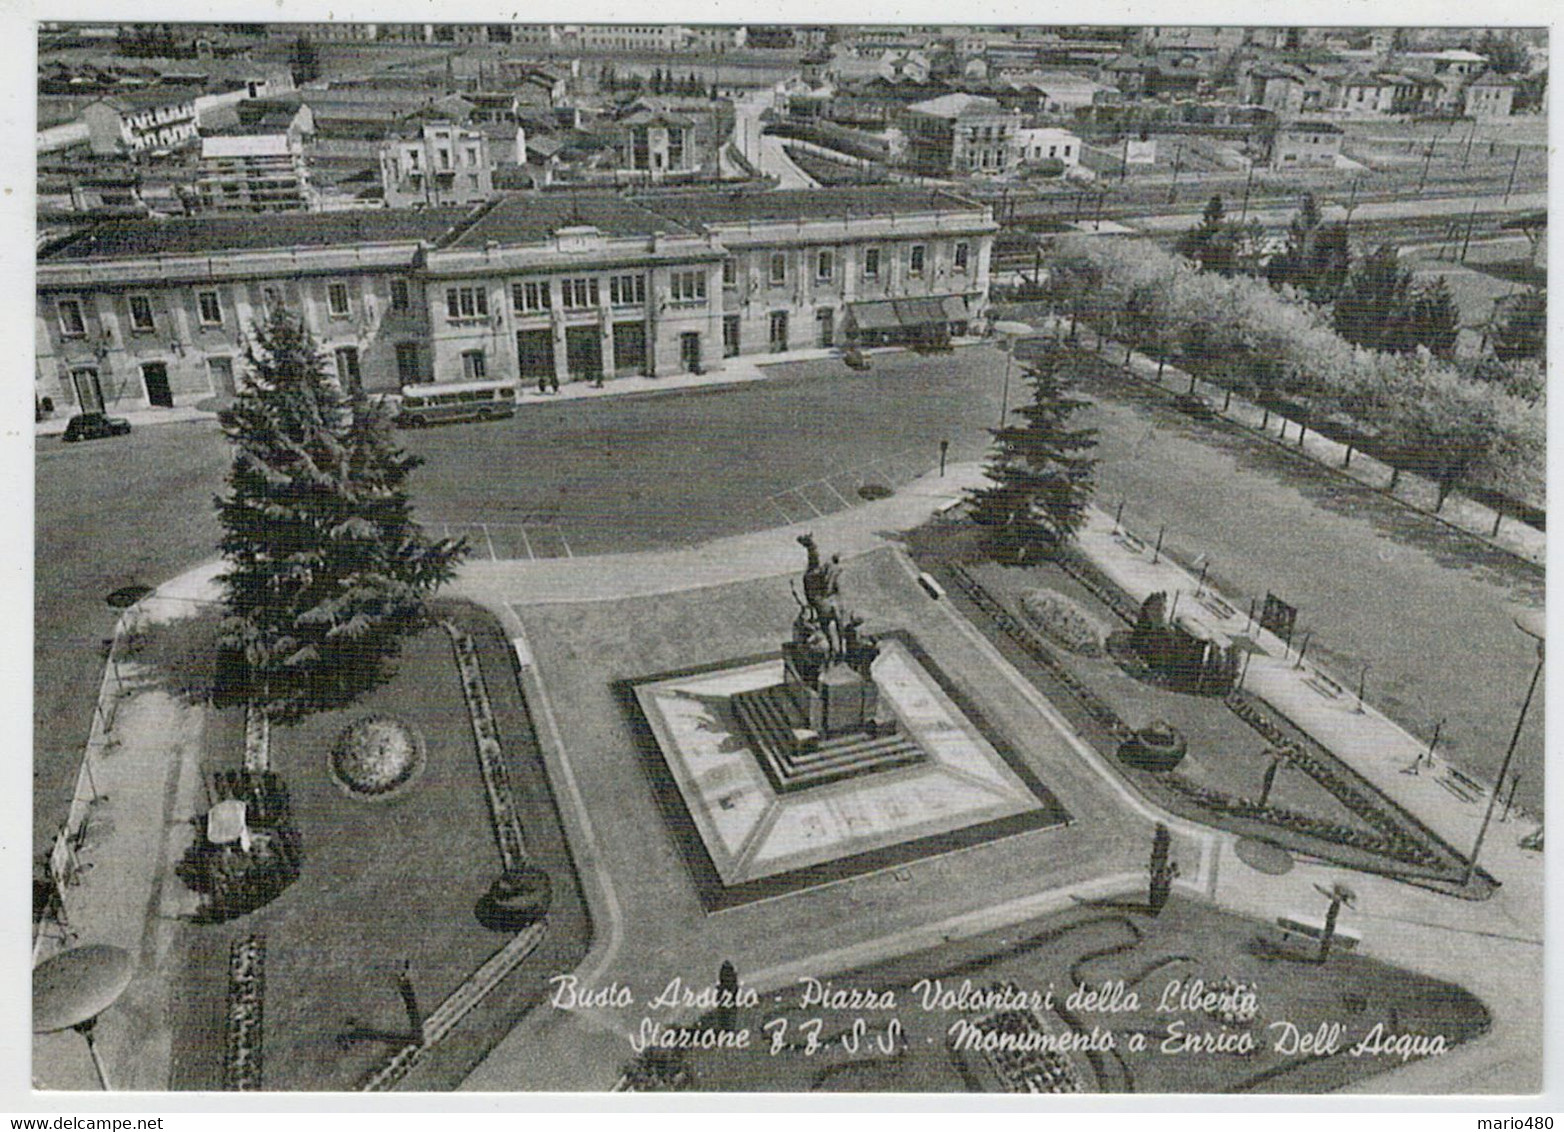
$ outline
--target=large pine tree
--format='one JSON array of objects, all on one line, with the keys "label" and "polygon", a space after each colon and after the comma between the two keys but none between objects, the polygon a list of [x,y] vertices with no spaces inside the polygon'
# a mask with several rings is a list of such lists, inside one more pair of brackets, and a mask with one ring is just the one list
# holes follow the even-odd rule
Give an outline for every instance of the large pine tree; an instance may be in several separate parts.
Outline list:
[{"label": "large pine tree", "polygon": [[1383,245],[1365,259],[1351,274],[1335,303],[1333,321],[1337,333],[1350,342],[1375,350],[1391,352],[1406,352],[1416,343],[1411,333],[1410,310],[1414,295],[1411,273],[1401,267],[1398,252],[1393,246]]},{"label": "large pine tree", "polygon": [[327,375],[314,340],[299,319],[280,309],[256,329],[248,355],[249,381],[219,420],[234,450],[228,495],[216,499],[228,569],[222,576],[228,613],[223,629],[223,644],[242,653],[248,665],[248,693],[276,711],[300,710],[345,699],[372,681],[400,636],[415,624],[427,596],[451,577],[466,548],[460,540],[429,541],[413,520],[405,481],[420,460],[396,448],[384,410],[360,394],[348,395]]},{"label": "large pine tree", "polygon": [[1061,374],[1064,350],[1054,345],[1040,357],[1027,374],[1033,400],[1015,410],[1026,422],[992,430],[996,448],[986,470],[990,485],[968,491],[973,521],[988,529],[998,553],[1024,563],[1034,549],[1046,555],[1068,540],[1082,524],[1094,484],[1096,429],[1070,427],[1070,419],[1089,402],[1072,394]]}]

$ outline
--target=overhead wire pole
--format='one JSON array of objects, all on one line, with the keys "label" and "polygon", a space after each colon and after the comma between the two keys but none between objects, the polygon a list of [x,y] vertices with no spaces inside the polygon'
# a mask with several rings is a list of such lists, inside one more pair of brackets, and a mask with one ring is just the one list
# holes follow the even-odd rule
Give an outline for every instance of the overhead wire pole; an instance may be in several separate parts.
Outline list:
[{"label": "overhead wire pole", "polygon": [[1356,197],[1361,178],[1355,176],[1351,182],[1348,202],[1345,208],[1345,215],[1344,229],[1350,232],[1350,226],[1352,214],[1356,206]]},{"label": "overhead wire pole", "polygon": [[1437,138],[1431,136],[1425,151],[1425,156],[1416,193],[1420,195],[1424,190]]},{"label": "overhead wire pole", "polygon": [[1465,263],[1474,228],[1478,207],[1479,199],[1474,197],[1467,221],[1465,233],[1460,252],[1459,261]]},{"label": "overhead wire pole", "polygon": [[1176,203],[1176,189],[1181,166],[1182,140],[1176,143],[1172,174],[1172,180],[1170,184],[1168,199],[1169,204]]},{"label": "overhead wire pole", "polygon": [[1512,165],[1503,199],[1503,203],[1507,204],[1513,190],[1518,170],[1518,166],[1522,151],[1521,145],[1517,144],[1515,148],[1515,153]]},{"label": "overhead wire pole", "polygon": [[1540,613],[1526,612],[1515,617],[1515,625],[1536,641],[1537,661],[1502,763],[1489,798],[1488,804],[1472,850],[1467,860],[1463,886],[1470,885],[1478,867],[1478,858],[1491,822],[1499,795],[1509,771],[1535,691],[1545,666],[1545,623]]}]

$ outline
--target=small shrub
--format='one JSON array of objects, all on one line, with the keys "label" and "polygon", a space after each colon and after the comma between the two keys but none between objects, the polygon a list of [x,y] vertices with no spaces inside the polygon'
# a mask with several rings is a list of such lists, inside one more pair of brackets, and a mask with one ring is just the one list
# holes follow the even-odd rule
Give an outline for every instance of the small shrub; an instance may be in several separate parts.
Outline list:
[{"label": "small shrub", "polygon": [[547,872],[535,866],[524,865],[496,879],[475,909],[476,917],[484,927],[497,932],[514,932],[522,930],[546,916],[552,902],[552,883]]},{"label": "small shrub", "polygon": [[235,843],[215,844],[207,839],[205,817],[199,820],[197,836],[174,871],[189,888],[205,897],[195,916],[197,923],[220,923],[258,909],[275,898],[300,875],[303,857],[302,839],[292,817],[290,795],[279,777],[271,772],[228,771],[214,776],[213,791],[216,800],[238,799],[246,803],[246,819],[250,832],[250,846],[247,851]]},{"label": "small shrub", "polygon": [[1021,597],[1021,607],[1030,625],[1052,642],[1072,653],[1085,656],[1096,656],[1102,654],[1104,633],[1094,620],[1073,602],[1059,594],[1044,590],[1034,590]]}]

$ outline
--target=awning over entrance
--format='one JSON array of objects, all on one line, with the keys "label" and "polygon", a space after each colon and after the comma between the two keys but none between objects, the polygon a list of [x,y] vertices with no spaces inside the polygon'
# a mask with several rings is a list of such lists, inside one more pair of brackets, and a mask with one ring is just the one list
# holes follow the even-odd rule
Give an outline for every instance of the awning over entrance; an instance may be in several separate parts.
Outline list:
[{"label": "awning over entrance", "polygon": [[849,303],[849,313],[856,327],[865,331],[879,331],[899,329],[902,324],[896,313],[894,305],[891,301]]},{"label": "awning over entrance", "polygon": [[861,331],[891,331],[970,321],[971,316],[965,297],[958,295],[935,297],[922,297],[849,304],[849,313],[856,328]]},{"label": "awning over entrance", "polygon": [[897,316],[903,326],[910,328],[920,327],[935,323],[942,324],[948,321],[941,300],[937,298],[913,298],[893,300]]}]

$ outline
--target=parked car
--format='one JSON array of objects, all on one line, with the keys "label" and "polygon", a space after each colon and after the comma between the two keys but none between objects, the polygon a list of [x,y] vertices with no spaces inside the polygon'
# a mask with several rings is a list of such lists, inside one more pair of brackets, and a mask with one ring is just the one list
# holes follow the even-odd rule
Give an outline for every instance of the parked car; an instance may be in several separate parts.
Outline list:
[{"label": "parked car", "polygon": [[851,347],[843,352],[843,361],[849,368],[860,371],[870,370],[871,364],[868,355],[861,349],[857,347]]},{"label": "parked car", "polygon": [[1179,411],[1199,420],[1214,420],[1217,416],[1216,410],[1210,401],[1201,395],[1190,393],[1185,393],[1174,396],[1174,407]]},{"label": "parked car", "polygon": [[108,416],[100,412],[77,414],[71,418],[63,435],[63,440],[67,442],[95,439],[112,436],[129,434],[131,430],[130,422],[122,418]]}]

